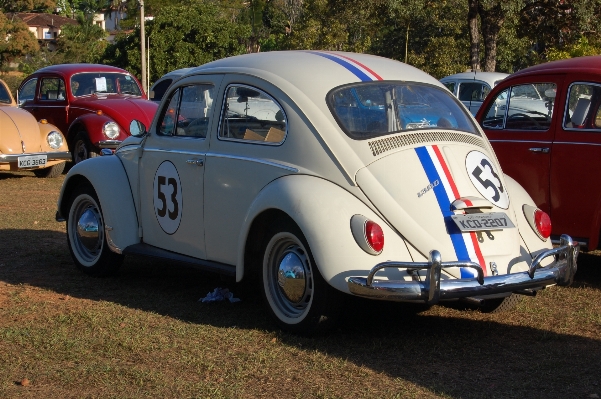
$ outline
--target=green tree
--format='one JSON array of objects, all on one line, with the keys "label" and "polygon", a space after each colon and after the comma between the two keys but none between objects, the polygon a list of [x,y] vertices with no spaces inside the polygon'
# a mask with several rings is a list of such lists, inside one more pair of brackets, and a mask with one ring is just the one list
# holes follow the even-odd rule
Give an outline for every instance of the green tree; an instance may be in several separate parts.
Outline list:
[{"label": "green tree", "polygon": [[[251,32],[250,26],[233,22],[225,16],[221,8],[210,3],[193,2],[188,6],[168,6],[160,9],[153,20],[148,22],[146,34],[150,42],[150,80],[154,81],[164,74],[175,69],[200,65],[218,59],[234,55],[246,53],[245,43]],[[132,33],[119,37],[113,44],[108,46],[102,62],[124,68],[139,76],[141,75],[139,28]]]},{"label": "green tree", "polygon": [[39,47],[36,38],[29,30],[26,24],[19,19],[15,18],[8,20],[4,13],[0,12],[0,38],[4,38],[0,42],[0,52],[2,64],[15,58],[38,51]]},{"label": "green tree", "polygon": [[56,5],[56,0],[0,0],[0,11],[5,12],[30,12],[34,11],[39,12],[51,12],[55,9]]},{"label": "green tree", "polygon": [[63,62],[72,63],[84,62],[89,63],[94,63],[99,62],[108,43],[102,39],[106,36],[106,32],[100,27],[93,23],[93,14],[88,14],[88,16],[78,15],[78,25],[64,25],[57,42],[57,52],[63,55]]}]

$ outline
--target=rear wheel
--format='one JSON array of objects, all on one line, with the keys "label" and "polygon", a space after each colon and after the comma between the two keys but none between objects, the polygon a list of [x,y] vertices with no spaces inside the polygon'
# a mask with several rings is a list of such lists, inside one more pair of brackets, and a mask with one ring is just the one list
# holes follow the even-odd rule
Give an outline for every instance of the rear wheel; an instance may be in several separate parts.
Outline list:
[{"label": "rear wheel", "polygon": [[499,313],[507,311],[514,309],[521,300],[520,295],[515,294],[511,294],[511,295],[503,298],[485,299],[484,304],[480,307],[480,311],[484,313]]},{"label": "rear wheel", "polygon": [[72,151],[73,163],[76,164],[85,160],[91,158],[98,156],[96,150],[90,141],[87,132],[83,131],[79,131],[76,135],[74,139],[73,138]]},{"label": "rear wheel", "polygon": [[69,249],[76,266],[85,273],[96,276],[106,276],[116,273],[123,260],[123,255],[110,251],[106,240],[105,229],[102,212],[96,193],[90,185],[86,184],[77,188],[71,196],[67,221],[67,236]]},{"label": "rear wheel", "polygon": [[37,169],[33,171],[36,177],[43,178],[55,178],[59,176],[63,173],[65,166],[66,162],[61,162],[61,163],[45,168],[41,169]]},{"label": "rear wheel", "polygon": [[277,223],[271,227],[263,246],[263,260],[262,283],[264,297],[273,317],[279,326],[284,330],[299,334],[311,334],[325,331],[333,327],[340,313],[343,303],[343,294],[332,287],[323,279],[316,265],[305,238],[299,228],[291,223]]}]

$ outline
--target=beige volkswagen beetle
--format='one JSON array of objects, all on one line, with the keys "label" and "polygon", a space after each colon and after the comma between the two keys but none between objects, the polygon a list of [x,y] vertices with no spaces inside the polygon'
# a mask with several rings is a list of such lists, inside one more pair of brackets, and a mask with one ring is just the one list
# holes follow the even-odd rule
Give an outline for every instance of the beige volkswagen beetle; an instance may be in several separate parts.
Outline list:
[{"label": "beige volkswagen beetle", "polygon": [[67,144],[61,132],[53,125],[49,124],[46,120],[36,121],[33,115],[26,111],[18,108],[14,99],[8,87],[4,81],[0,80],[0,171],[14,171],[29,170],[39,177],[57,177],[63,172],[66,161],[71,158],[67,148]]},{"label": "beige volkswagen beetle", "polygon": [[362,54],[315,51],[293,51],[250,54],[219,60],[188,71],[169,86],[150,127],[134,120],[130,127],[131,136],[111,155],[91,159],[72,168],[64,182],[58,204],[57,220],[67,222],[67,236],[74,263],[87,274],[100,275],[115,273],[125,255],[139,254],[176,261],[235,277],[239,281],[257,275],[256,283],[274,320],[285,330],[308,334],[332,326],[349,294],[377,300],[433,303],[462,300],[479,305],[484,312],[511,309],[519,295],[532,295],[549,285],[570,285],[576,270],[577,249],[571,238],[565,235],[556,249],[550,244],[550,220],[514,180],[503,174],[487,138],[464,106],[440,82],[420,70],[393,60]]}]

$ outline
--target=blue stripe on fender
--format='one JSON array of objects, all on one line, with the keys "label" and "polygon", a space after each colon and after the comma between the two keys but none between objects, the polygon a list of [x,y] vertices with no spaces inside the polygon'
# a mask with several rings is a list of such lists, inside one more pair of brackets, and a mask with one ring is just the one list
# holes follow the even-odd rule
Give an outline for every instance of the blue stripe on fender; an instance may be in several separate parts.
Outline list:
[{"label": "blue stripe on fender", "polygon": [[357,76],[360,80],[364,82],[372,81],[375,80],[371,78],[366,74],[356,67],[350,63],[342,59],[336,57],[330,54],[319,52],[309,51],[309,53],[321,56],[337,63],[345,68]]},{"label": "blue stripe on fender", "polygon": [[[448,196],[442,183],[433,188],[439,206],[445,220],[445,225],[446,225],[458,260],[463,261],[470,261],[469,255],[464,241],[461,232],[451,223],[447,223],[453,213],[450,209],[451,204],[448,198]],[[429,182],[433,182],[437,180],[442,182],[442,178],[439,175],[429,154],[426,147],[417,147],[415,150],[425,172],[428,178]]]}]

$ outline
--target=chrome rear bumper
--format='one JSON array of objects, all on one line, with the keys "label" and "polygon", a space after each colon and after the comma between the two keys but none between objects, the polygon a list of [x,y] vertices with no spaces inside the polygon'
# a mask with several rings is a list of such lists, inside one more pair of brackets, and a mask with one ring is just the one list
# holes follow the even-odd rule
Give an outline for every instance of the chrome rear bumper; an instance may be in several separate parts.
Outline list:
[{"label": "chrome rear bumper", "polygon": [[[423,301],[429,304],[434,304],[441,300],[474,297],[515,292],[539,288],[554,284],[566,286],[572,283],[577,267],[578,248],[568,235],[562,235],[559,247],[542,252],[533,259],[528,271],[504,275],[484,277],[481,266],[473,262],[456,261],[452,262],[442,262],[440,253],[436,250],[430,251],[429,262],[383,262],[372,268],[367,277],[350,277],[347,282],[350,292],[356,295],[369,298],[393,301]],[[401,268],[417,270],[427,270],[427,276],[425,281],[384,280],[374,280],[375,273],[384,268]],[[478,274],[478,278],[440,280],[442,268],[463,267],[475,269]],[[550,265],[544,268],[540,265],[542,260],[553,255],[556,260]]]}]

